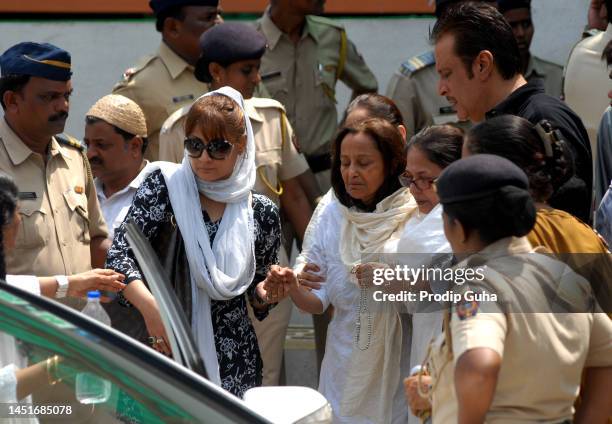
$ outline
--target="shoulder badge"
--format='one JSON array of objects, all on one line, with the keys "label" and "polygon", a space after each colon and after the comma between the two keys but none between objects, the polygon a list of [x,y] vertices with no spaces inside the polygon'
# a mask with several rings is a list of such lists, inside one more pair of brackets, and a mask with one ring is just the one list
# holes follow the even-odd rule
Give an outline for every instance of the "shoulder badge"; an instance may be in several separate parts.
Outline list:
[{"label": "shoulder badge", "polygon": [[596,29],[585,29],[582,34],[582,37],[583,39],[588,37],[596,35],[601,33],[603,31]]},{"label": "shoulder badge", "polygon": [[59,144],[71,147],[77,149],[82,152],[86,152],[86,146],[82,142],[71,136],[67,134],[63,133],[54,136],[56,140]]},{"label": "shoulder badge", "polygon": [[477,301],[465,302],[467,303],[458,304],[456,307],[456,313],[459,320],[464,320],[474,316],[478,313],[479,305]]},{"label": "shoulder badge", "polygon": [[402,63],[400,67],[400,71],[403,75],[408,76],[413,73],[419,70],[432,65],[435,64],[435,57],[433,51],[430,51],[414,56],[405,62]]},{"label": "shoulder badge", "polygon": [[137,64],[133,67],[131,67],[125,70],[122,76],[122,80],[125,82],[129,81],[132,77],[146,67],[156,56],[154,55],[149,55],[139,60]]}]

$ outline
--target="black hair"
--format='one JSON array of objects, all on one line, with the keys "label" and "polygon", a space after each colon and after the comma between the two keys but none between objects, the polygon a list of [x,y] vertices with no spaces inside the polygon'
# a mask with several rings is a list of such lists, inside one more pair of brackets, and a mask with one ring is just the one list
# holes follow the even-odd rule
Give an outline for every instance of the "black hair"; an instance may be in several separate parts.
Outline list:
[{"label": "black hair", "polygon": [[464,133],[462,129],[451,125],[434,125],[423,129],[410,139],[407,146],[407,151],[414,147],[422,151],[426,156],[428,160],[443,169],[455,161],[460,159],[463,142]]},{"label": "black hair", "polygon": [[441,17],[437,20],[430,35],[431,42],[435,44],[445,35],[450,34],[454,36],[454,53],[460,57],[466,69],[469,78],[473,78],[472,66],[475,59],[481,51],[488,50],[493,56],[495,65],[503,79],[508,80],[521,72],[522,66],[519,48],[511,27],[495,7],[484,3],[467,2],[448,6]]},{"label": "black hair", "polygon": [[[374,210],[377,203],[401,188],[398,176],[404,171],[406,163],[406,156],[404,152],[404,141],[397,127],[384,119],[376,118],[358,123],[354,128],[344,127],[339,131],[332,144],[331,184],[337,198],[345,207],[355,206],[364,211],[370,212]],[[369,205],[359,200],[352,198],[347,192],[342,178],[340,157],[341,151],[341,144],[348,134],[364,133],[373,139],[383,158],[386,175],[384,181],[375,194],[374,199]]]},{"label": "black hair", "polygon": [[607,13],[607,17],[608,23],[612,23],[612,0],[604,0],[605,6],[606,4]]},{"label": "black hair", "polygon": [[[554,129],[550,123],[545,121],[540,124],[545,132],[551,135],[548,140],[544,140],[534,125],[526,119],[511,115],[502,115],[483,122],[473,127],[466,136],[467,148],[471,154],[491,154],[501,156],[513,162],[525,172],[528,178],[531,193],[534,199],[539,202],[546,202],[558,188],[566,182],[574,173],[570,152],[566,142],[561,139],[560,132],[556,131],[552,137]],[[545,143],[550,145],[550,149],[546,148]]]},{"label": "black hair", "polygon": [[396,126],[404,125],[402,114],[393,100],[385,96],[375,93],[366,93],[358,96],[354,99],[351,102],[347,107],[343,121],[345,121],[349,114],[358,109],[365,109],[368,113],[370,118],[377,118],[384,119]]},{"label": "black hair", "polygon": [[4,102],[4,94],[8,91],[21,92],[30,79],[30,75],[24,75],[11,74],[0,77],[0,103],[3,109],[6,110],[6,106]]},{"label": "black hair", "polygon": [[170,7],[162,12],[156,16],[156,24],[155,24],[157,32],[163,32],[164,23],[167,18],[173,18],[180,21],[184,21],[185,17],[186,17],[183,6],[179,5]]},{"label": "black hair", "polygon": [[443,204],[444,213],[451,219],[459,221],[467,231],[477,231],[481,240],[485,243],[490,244],[500,239],[513,236],[520,237],[527,235],[533,228],[536,218],[536,211],[534,203],[528,191],[519,187],[509,185],[501,188],[491,195],[472,200]]},{"label": "black hair", "polygon": [[6,280],[6,269],[3,234],[3,229],[12,222],[17,205],[18,199],[18,189],[13,179],[7,174],[0,172],[0,280]]},{"label": "black hair", "polygon": [[612,64],[612,40],[610,40],[606,45],[602,53],[602,55],[601,59],[606,61],[606,66],[611,66]]},{"label": "black hair", "polygon": [[[86,118],[86,124],[94,124],[99,122],[103,122],[109,124],[113,127],[114,131],[122,137],[126,143],[132,140],[136,135],[121,129],[114,125],[109,123],[102,119],[93,116],[87,115]],[[143,141],[141,149],[142,154],[144,155],[148,144],[148,137],[141,137],[142,141]]]}]

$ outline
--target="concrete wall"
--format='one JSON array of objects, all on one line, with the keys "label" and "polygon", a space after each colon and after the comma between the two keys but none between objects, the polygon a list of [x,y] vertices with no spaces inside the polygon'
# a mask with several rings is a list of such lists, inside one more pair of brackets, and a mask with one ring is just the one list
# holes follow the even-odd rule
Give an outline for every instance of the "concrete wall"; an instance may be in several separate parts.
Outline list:
[{"label": "concrete wall", "polygon": [[[58,21],[44,22],[0,22],[0,52],[21,41],[50,42],[66,49],[72,53],[74,75],[73,79],[74,91],[70,116],[66,130],[76,137],[83,137],[84,114],[96,100],[110,91],[115,82],[121,78],[123,71],[133,65],[138,58],[155,50],[159,42],[159,34],[154,29],[153,21]],[[383,94],[390,77],[403,61],[430,48],[427,41],[428,30],[433,24],[433,18],[368,18],[338,19],[346,26],[349,36],[355,43],[378,78],[380,90]],[[571,48],[578,39],[586,22],[587,0],[535,0],[532,5],[536,32],[532,46],[533,53],[545,59],[564,64]],[[338,107],[342,109],[346,106],[349,96],[348,90],[340,83],[338,91]]]}]

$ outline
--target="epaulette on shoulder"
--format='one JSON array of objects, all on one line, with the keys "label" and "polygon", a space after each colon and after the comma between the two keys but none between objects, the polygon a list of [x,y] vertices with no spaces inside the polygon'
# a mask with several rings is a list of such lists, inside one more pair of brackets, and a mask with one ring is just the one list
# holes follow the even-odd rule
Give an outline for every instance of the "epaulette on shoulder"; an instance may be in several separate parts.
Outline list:
[{"label": "epaulette on shoulder", "polygon": [[58,143],[65,146],[71,147],[77,149],[82,152],[86,152],[86,146],[82,142],[71,136],[67,134],[63,133],[54,136]]},{"label": "epaulette on shoulder", "polygon": [[128,81],[135,75],[144,69],[153,59],[157,57],[156,55],[149,55],[140,59],[136,65],[125,70],[122,76],[124,81]]},{"label": "epaulette on shoulder", "polygon": [[400,71],[402,74],[407,76],[419,70],[431,65],[435,64],[435,57],[433,51],[430,51],[414,56],[402,63],[400,67]]},{"label": "epaulette on shoulder", "polygon": [[587,38],[596,35],[600,34],[602,32],[601,30],[590,28],[592,29],[585,29],[582,34],[582,39]]},{"label": "epaulette on shoulder", "polygon": [[170,131],[179,120],[183,117],[187,115],[193,104],[189,104],[182,107],[171,114],[164,122],[161,129],[160,128],[160,133],[164,133]]},{"label": "epaulette on shoulder", "polygon": [[306,19],[314,24],[318,24],[326,26],[331,26],[336,28],[340,30],[345,30],[344,26],[340,23],[336,21],[329,18],[324,17],[315,15],[308,15],[307,14]]},{"label": "epaulette on shoulder", "polygon": [[284,107],[281,103],[274,99],[261,97],[253,97],[247,100],[246,101],[251,103],[254,107],[259,108],[276,108],[285,111]]}]

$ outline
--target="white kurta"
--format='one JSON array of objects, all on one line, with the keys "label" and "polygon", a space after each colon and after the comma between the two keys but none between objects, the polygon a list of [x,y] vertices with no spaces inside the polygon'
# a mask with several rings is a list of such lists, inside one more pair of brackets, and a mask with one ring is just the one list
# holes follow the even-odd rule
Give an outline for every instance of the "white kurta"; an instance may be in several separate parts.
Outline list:
[{"label": "white kurta", "polygon": [[[334,423],[372,423],[366,417],[344,417],[339,415],[349,364],[354,347],[355,327],[360,296],[360,290],[350,279],[350,271],[340,258],[340,225],[343,218],[337,201],[328,192],[321,201],[311,220],[306,233],[302,252],[296,260],[296,271],[300,271],[305,263],[316,263],[321,269],[321,275],[326,277],[321,289],[312,291],[321,301],[325,310],[330,304],[334,306],[334,315],[328,327],[325,355],[322,363],[318,389],[330,403],[334,412]],[[396,253],[398,250],[403,253],[430,253],[449,252],[450,248],[444,236],[441,217],[441,207],[437,207],[428,215],[416,215],[408,220],[399,241],[389,242],[383,250],[387,253]],[[413,362],[419,363],[432,336],[441,330],[441,314],[415,314],[416,328],[413,337],[411,329],[406,327],[410,320],[408,314],[402,314],[403,339],[401,373],[402,377],[407,376]],[[393,423],[407,423],[409,413],[403,393],[403,386],[400,379],[393,405]],[[415,349],[415,355],[410,355],[410,349]]]}]

